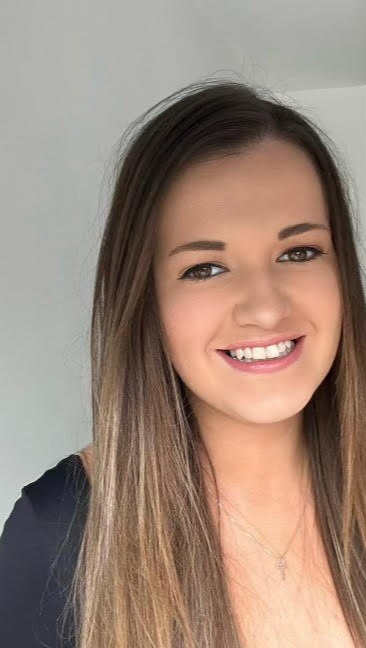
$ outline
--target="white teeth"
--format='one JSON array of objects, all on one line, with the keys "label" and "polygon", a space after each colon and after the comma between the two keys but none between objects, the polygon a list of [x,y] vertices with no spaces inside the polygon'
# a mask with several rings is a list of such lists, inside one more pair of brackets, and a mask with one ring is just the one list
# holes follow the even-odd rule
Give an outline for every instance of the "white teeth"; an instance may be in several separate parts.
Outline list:
[{"label": "white teeth", "polygon": [[257,360],[266,358],[266,349],[261,347],[254,347],[252,350],[252,358]]},{"label": "white teeth", "polygon": [[251,348],[247,347],[243,349],[230,350],[230,355],[234,358],[243,361],[262,360],[285,356],[293,349],[295,343],[290,340],[280,341],[278,344],[270,345],[266,347],[255,347]]}]

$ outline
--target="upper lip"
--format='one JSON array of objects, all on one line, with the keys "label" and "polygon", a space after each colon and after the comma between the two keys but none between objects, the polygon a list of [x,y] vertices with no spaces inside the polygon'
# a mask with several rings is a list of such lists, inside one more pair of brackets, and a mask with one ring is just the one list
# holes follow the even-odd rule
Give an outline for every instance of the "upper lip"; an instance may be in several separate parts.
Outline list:
[{"label": "upper lip", "polygon": [[235,342],[224,348],[219,350],[231,350],[240,348],[251,347],[263,347],[275,344],[285,340],[295,340],[303,336],[300,334],[288,333],[290,334],[285,334],[273,336],[269,338],[259,338],[250,340],[242,341]]}]

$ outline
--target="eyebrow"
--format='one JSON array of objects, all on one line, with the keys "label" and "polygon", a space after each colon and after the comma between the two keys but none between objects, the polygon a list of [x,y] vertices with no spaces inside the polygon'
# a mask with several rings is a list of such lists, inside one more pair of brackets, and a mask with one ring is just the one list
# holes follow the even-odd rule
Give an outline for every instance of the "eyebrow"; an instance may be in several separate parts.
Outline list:
[{"label": "eyebrow", "polygon": [[[172,250],[168,255],[168,258],[178,253],[185,251],[210,250],[221,251],[225,250],[226,246],[225,242],[216,240],[196,240],[198,241],[193,241],[179,245]],[[282,240],[289,237],[315,229],[320,229],[330,231],[329,227],[319,223],[312,223],[306,222],[304,223],[300,223],[286,227],[278,232],[278,240]]]}]

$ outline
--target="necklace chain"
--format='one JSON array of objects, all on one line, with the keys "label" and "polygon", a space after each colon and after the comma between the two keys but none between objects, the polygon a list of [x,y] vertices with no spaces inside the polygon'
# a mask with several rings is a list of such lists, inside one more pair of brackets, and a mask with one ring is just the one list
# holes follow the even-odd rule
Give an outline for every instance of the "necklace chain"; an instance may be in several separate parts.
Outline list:
[{"label": "necklace chain", "polygon": [[[285,551],[282,553],[277,552],[279,551],[269,549],[266,547],[253,536],[233,517],[230,514],[223,505],[219,499],[215,500],[216,504],[223,510],[232,522],[250,539],[255,543],[262,547],[266,553],[276,557],[276,567],[281,571],[282,580],[285,580],[286,575],[285,570],[288,569],[286,555],[290,548],[298,530],[301,522],[305,513],[308,499],[306,495],[304,507],[299,519],[298,523]],[[208,487],[208,491],[212,494],[214,494],[212,490]],[[264,536],[256,529],[257,533],[262,537]],[[267,545],[271,546],[267,540],[266,541]],[[255,528],[253,524],[250,525]]]}]

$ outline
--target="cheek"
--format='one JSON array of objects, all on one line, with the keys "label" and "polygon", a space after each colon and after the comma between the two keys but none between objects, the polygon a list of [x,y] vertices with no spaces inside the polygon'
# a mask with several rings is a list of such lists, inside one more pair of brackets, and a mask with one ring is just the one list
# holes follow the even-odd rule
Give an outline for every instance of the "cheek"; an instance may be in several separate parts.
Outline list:
[{"label": "cheek", "polygon": [[160,310],[163,326],[171,357],[192,357],[194,351],[199,349],[202,354],[202,349],[208,346],[216,331],[222,317],[222,304],[213,293],[211,298],[206,294],[203,299],[202,290],[200,296],[192,294],[192,290],[185,294],[165,295],[161,302]]},{"label": "cheek", "polygon": [[303,302],[308,314],[313,312],[316,319],[332,333],[332,328],[337,329],[342,318],[342,311],[343,309],[340,284],[338,274],[331,268],[319,273],[314,277],[312,282],[306,286],[306,290],[303,291]]},{"label": "cheek", "polygon": [[314,277],[312,282],[307,285],[303,292],[303,296],[300,301],[305,318],[310,324],[312,333],[309,339],[312,348],[308,347],[309,353],[304,355],[304,362],[309,363],[313,370],[317,369],[319,373],[319,379],[323,379],[334,360],[339,344],[342,330],[343,316],[343,306],[341,290],[338,274],[334,268],[325,268]]}]

